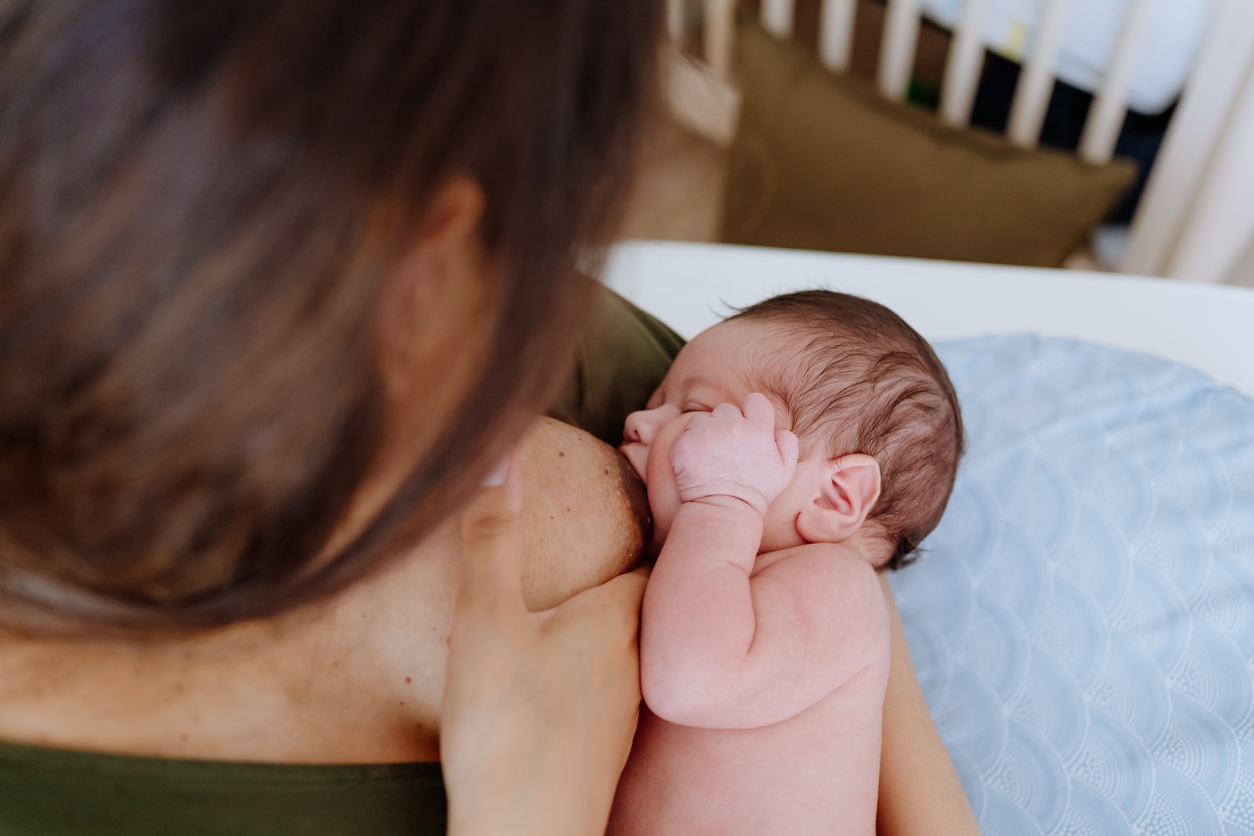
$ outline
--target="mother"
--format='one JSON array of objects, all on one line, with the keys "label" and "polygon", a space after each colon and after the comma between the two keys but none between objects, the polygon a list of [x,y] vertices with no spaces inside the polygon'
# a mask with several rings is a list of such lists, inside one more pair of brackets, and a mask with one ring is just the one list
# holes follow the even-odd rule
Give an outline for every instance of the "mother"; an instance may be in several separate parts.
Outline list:
[{"label": "mother", "polygon": [[[573,270],[578,246],[602,240],[628,176],[655,60],[656,4],[615,0],[219,0],[190,4],[144,0],[2,0],[0,15],[0,737],[0,821],[5,832],[419,832],[443,827],[442,758],[451,832],[591,833],[602,827],[639,705],[634,640],[643,575],[634,572],[643,530],[612,452],[564,425],[535,424],[514,457],[504,453],[553,394],[590,295]],[[963,825],[964,809],[907,665],[890,686],[884,767],[886,827],[921,813],[932,833],[947,814]],[[918,753],[908,801],[887,777]],[[566,603],[539,616],[523,606]]]}]

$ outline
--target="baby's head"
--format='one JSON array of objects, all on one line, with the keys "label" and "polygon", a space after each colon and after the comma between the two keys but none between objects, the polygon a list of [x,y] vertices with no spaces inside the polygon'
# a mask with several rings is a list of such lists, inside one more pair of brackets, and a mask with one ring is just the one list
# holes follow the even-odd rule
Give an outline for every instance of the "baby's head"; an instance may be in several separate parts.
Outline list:
[{"label": "baby's head", "polygon": [[908,562],[917,545],[938,524],[951,492],[964,441],[959,403],[946,371],[927,342],[893,312],[874,302],[830,291],[805,291],[764,300],[699,335],[684,348],[645,410],[628,416],[623,452],[646,481],[658,536],[664,539],[679,504],[669,457],[670,446],[693,414],[729,401],[739,406],[751,391],[766,394],[776,408],[776,429],[791,429],[799,438],[801,456],[794,482],[773,502],[764,521],[763,552],[811,542],[843,541],[856,531],[863,543],[874,543],[873,563],[895,569]]}]

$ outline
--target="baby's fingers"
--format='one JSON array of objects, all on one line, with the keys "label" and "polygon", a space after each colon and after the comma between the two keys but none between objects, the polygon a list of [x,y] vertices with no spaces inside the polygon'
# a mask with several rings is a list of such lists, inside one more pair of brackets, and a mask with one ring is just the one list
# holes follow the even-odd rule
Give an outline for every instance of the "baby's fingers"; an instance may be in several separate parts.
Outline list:
[{"label": "baby's fingers", "polygon": [[743,410],[744,416],[754,424],[765,427],[774,428],[776,415],[774,408],[769,400],[764,394],[754,392],[748,395],[745,400]]},{"label": "baby's fingers", "polygon": [[785,466],[790,482],[795,471],[799,455],[799,444],[797,436],[793,432],[786,430],[777,430],[774,435],[776,446],[782,461]]}]

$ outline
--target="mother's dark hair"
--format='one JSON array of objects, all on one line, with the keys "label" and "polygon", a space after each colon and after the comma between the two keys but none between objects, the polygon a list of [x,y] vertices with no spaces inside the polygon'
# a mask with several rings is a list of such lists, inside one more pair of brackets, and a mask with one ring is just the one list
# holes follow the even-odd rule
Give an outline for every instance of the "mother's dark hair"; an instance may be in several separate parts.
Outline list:
[{"label": "mother's dark hair", "polygon": [[[549,394],[580,307],[572,265],[574,245],[599,239],[632,168],[636,130],[656,62],[657,3],[625,0],[0,0],[0,624],[25,632],[150,634],[206,628],[275,613],[335,593],[430,527],[466,495],[474,469],[524,407],[536,407]],[[487,364],[451,425],[363,534],[329,558],[321,554],[381,446],[385,410],[376,331],[385,281],[409,245],[432,195],[457,174],[477,180],[487,198],[479,234],[494,265],[496,324]]]}]

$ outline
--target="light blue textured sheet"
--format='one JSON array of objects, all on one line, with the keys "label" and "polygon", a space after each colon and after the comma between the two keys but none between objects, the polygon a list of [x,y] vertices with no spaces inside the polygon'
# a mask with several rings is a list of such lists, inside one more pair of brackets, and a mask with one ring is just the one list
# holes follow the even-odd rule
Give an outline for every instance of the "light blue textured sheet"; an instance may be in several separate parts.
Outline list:
[{"label": "light blue textured sheet", "polygon": [[982,338],[937,344],[962,400],[970,445],[948,510],[917,565],[899,572],[893,582],[922,686],[985,834],[1254,835],[1254,402],[1190,369],[1158,359],[1074,341],[1023,336]]}]

